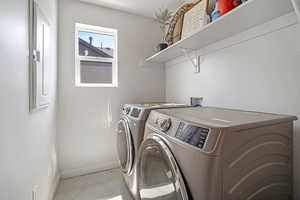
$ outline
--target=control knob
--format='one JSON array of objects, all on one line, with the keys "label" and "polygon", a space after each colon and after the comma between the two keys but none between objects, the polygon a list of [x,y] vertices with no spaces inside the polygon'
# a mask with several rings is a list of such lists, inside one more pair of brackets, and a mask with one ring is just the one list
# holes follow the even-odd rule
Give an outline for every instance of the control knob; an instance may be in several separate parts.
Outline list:
[{"label": "control knob", "polygon": [[171,120],[170,118],[168,119],[159,119],[158,122],[159,127],[161,131],[165,132],[169,130],[171,126]]},{"label": "control knob", "polygon": [[127,106],[128,107],[123,107],[123,113],[127,115],[128,113],[129,115],[129,113],[131,109],[131,108]]}]

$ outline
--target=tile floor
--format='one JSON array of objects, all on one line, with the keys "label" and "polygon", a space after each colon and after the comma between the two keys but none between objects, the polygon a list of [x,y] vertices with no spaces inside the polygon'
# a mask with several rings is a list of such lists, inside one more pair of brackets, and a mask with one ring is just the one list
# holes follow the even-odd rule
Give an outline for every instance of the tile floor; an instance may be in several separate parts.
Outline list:
[{"label": "tile floor", "polygon": [[108,171],[82,176],[61,180],[56,192],[56,196],[55,196],[54,200],[133,200],[130,195],[126,187],[123,182],[121,172],[119,169],[114,169]]}]

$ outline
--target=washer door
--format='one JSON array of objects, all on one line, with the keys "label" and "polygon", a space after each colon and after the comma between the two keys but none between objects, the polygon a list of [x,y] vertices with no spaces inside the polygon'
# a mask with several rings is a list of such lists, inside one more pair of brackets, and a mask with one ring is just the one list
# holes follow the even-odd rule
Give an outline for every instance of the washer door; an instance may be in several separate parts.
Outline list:
[{"label": "washer door", "polygon": [[160,136],[156,135],[152,135],[145,140],[142,145],[139,156],[138,167],[138,185],[139,193],[141,200],[188,200],[187,191],[179,168],[174,157],[166,144]]},{"label": "washer door", "polygon": [[117,143],[118,153],[122,171],[127,174],[131,171],[133,163],[133,159],[134,159],[133,155],[134,145],[133,147],[131,132],[128,123],[129,122],[125,119],[121,119],[118,124],[118,130]]}]

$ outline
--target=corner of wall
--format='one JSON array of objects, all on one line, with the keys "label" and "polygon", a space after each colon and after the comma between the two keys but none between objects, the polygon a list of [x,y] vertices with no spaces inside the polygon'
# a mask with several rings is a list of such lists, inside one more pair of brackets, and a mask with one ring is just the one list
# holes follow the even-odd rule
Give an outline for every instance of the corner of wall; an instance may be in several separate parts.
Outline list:
[{"label": "corner of wall", "polygon": [[59,172],[57,172],[53,179],[52,184],[50,188],[49,196],[48,200],[54,200],[54,199],[56,192],[58,186],[61,178],[61,176]]}]

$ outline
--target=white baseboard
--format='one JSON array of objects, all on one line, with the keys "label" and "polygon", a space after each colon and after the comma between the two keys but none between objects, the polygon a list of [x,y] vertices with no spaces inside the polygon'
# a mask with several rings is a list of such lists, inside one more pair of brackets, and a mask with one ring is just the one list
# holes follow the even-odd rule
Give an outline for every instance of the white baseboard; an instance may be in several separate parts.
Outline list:
[{"label": "white baseboard", "polygon": [[61,171],[61,178],[65,179],[68,178],[84,175],[101,171],[103,171],[111,169],[117,168],[120,166],[119,162],[115,161],[107,163],[101,163],[89,166],[81,167],[82,168],[69,169],[65,169]]},{"label": "white baseboard", "polygon": [[56,177],[55,175],[53,183],[50,189],[49,198],[49,200],[54,200],[55,195],[59,182],[61,177],[60,174],[56,174]]}]

